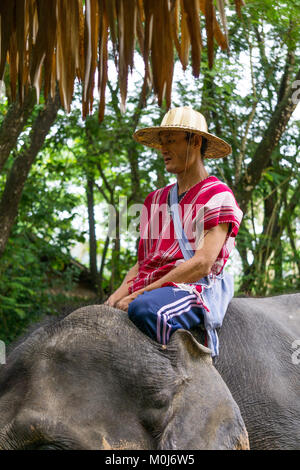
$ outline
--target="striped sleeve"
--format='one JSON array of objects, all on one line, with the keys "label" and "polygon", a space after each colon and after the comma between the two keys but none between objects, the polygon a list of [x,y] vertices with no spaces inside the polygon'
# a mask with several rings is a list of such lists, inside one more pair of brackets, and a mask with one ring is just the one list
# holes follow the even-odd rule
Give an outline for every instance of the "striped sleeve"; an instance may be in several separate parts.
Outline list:
[{"label": "striped sleeve", "polygon": [[242,220],[243,214],[237,203],[235,198],[231,190],[224,184],[220,184],[217,191],[207,202],[204,207],[204,230],[208,230],[222,223],[230,223],[229,227],[228,236],[235,237],[237,234]]}]

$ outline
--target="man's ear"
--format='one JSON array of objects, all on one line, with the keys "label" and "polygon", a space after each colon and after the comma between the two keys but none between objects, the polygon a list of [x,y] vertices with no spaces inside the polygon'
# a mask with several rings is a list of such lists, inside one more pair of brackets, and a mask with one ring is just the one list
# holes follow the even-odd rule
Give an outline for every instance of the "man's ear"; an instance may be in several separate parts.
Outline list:
[{"label": "man's ear", "polygon": [[193,140],[193,146],[196,148],[201,148],[202,142],[202,136],[195,134],[194,133]]}]

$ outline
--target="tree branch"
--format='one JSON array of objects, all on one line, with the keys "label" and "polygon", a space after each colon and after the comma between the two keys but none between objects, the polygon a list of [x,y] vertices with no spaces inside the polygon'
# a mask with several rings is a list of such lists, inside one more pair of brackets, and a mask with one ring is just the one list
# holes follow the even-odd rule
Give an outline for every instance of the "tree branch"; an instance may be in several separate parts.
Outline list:
[{"label": "tree branch", "polygon": [[18,103],[14,103],[10,106],[8,111],[4,119],[0,128],[0,174],[9,156],[11,151],[16,147],[17,140],[23,129],[34,107],[36,100],[36,94],[35,89],[32,89],[30,93],[26,97],[24,102],[22,106]]},{"label": "tree branch", "polygon": [[102,178],[107,189],[110,195],[110,202],[113,203],[114,201],[114,191],[111,187],[108,181],[102,168],[101,163],[97,162],[96,165],[100,174],[101,178]]},{"label": "tree branch", "polygon": [[[294,91],[291,86],[290,86],[283,99],[277,104],[268,126],[265,131],[262,140],[258,145],[251,161],[247,168],[243,179],[239,196],[240,205],[244,213],[247,211],[247,206],[253,190],[260,180],[263,171],[267,166],[272,153],[278,144],[291,116],[297,105],[297,103],[292,98]],[[300,80],[300,70],[299,70],[294,80]]]}]

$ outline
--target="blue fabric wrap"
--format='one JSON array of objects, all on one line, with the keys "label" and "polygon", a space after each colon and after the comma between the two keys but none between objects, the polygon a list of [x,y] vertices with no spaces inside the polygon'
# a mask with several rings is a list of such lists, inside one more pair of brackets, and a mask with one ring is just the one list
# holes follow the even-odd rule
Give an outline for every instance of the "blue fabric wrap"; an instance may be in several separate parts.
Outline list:
[{"label": "blue fabric wrap", "polygon": [[196,303],[195,294],[191,295],[188,291],[170,286],[166,286],[148,292],[146,291],[134,299],[128,306],[128,315],[130,320],[144,333],[154,340],[162,344],[166,345],[174,332],[178,329],[188,329],[204,324],[203,311],[202,305]]},{"label": "blue fabric wrap", "polygon": [[172,217],[174,225],[175,232],[182,252],[185,260],[187,260],[194,256],[194,252],[192,249],[184,231],[182,223],[180,219],[178,208],[178,188],[176,183],[171,189],[170,194],[170,210]]},{"label": "blue fabric wrap", "polygon": [[[206,276],[193,284],[202,286],[202,298],[209,311],[203,309],[204,321],[204,325],[206,329],[208,337],[208,346],[212,353],[212,357],[219,355],[219,341],[216,329],[221,327],[226,312],[229,304],[234,294],[234,281],[233,276],[227,273],[223,269],[222,273],[216,276]],[[170,194],[171,213],[177,238],[183,255],[185,260],[192,258],[194,253],[186,236],[180,218],[178,208],[178,187],[176,183],[171,189]]]}]

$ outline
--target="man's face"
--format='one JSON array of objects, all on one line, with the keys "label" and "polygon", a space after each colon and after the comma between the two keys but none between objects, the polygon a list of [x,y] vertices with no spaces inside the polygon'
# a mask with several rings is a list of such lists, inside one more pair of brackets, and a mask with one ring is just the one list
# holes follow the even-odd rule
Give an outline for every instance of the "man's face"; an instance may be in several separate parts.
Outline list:
[{"label": "man's face", "polygon": [[[162,148],[161,152],[165,163],[166,169],[168,172],[177,174],[182,172],[190,168],[194,164],[195,154],[193,157],[191,150],[192,150],[191,146],[188,150],[189,144],[188,139],[184,131],[167,132],[163,131],[165,132],[161,132],[159,137]],[[201,145],[201,137],[199,140]]]}]

